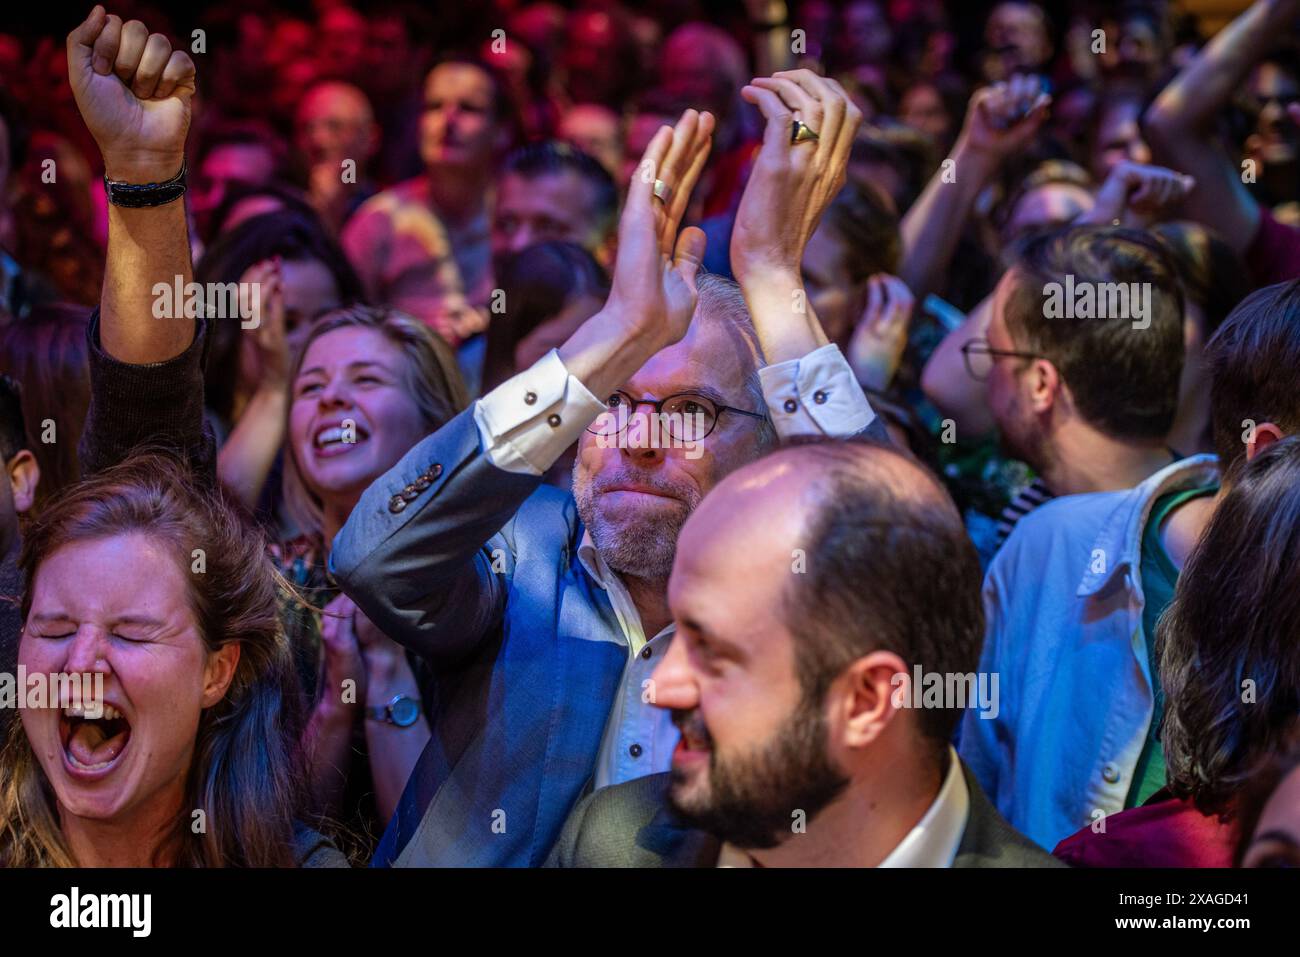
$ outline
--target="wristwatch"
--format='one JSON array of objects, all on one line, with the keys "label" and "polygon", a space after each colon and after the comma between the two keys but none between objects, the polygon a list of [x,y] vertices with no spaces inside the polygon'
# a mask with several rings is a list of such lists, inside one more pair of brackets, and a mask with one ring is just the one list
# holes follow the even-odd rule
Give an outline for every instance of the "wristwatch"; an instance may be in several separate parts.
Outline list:
[{"label": "wristwatch", "polygon": [[419,698],[412,697],[404,693],[398,693],[386,705],[366,706],[366,714],[367,718],[388,723],[395,726],[404,728],[415,724],[421,713],[421,702]]}]

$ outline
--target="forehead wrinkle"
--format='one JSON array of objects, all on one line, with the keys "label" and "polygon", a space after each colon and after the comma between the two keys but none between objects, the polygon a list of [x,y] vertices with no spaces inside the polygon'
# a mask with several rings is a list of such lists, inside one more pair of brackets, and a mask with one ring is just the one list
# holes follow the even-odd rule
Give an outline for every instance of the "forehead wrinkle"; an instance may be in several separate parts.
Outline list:
[{"label": "forehead wrinkle", "polygon": [[[725,404],[748,407],[743,401],[748,373],[745,363],[753,361],[752,354],[737,331],[710,329],[700,325],[698,312],[685,338],[678,344],[668,348],[684,355],[683,360],[674,364],[670,375],[658,376],[659,360],[668,350],[661,351],[627,381],[623,389],[631,394],[649,377],[650,384],[661,390],[643,389],[659,398],[676,392],[695,391],[706,385],[715,389]],[[734,358],[734,367],[727,369],[727,356]],[[717,348],[723,340],[728,340],[726,348]],[[646,373],[649,368],[653,378]]]}]

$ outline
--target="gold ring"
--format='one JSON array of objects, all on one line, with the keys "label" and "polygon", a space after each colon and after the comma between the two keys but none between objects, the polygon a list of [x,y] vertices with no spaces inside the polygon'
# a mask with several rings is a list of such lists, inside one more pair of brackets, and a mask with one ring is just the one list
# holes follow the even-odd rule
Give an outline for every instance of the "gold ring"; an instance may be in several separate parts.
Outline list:
[{"label": "gold ring", "polygon": [[664,181],[659,178],[654,181],[652,192],[654,197],[666,205],[670,201],[672,194],[672,188]]},{"label": "gold ring", "polygon": [[796,143],[819,140],[819,134],[810,127],[798,120],[794,120],[792,125],[791,138],[791,143]]}]

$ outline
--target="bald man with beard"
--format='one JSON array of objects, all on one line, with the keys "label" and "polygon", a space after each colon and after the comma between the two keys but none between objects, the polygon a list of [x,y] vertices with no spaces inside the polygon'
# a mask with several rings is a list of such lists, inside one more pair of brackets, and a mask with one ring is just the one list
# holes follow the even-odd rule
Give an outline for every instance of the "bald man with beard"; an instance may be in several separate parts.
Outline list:
[{"label": "bald man with beard", "polygon": [[1052,867],[1060,864],[1003,820],[949,744],[964,707],[996,706],[996,702],[931,701],[914,693],[917,673],[964,676],[976,670],[983,630],[978,559],[953,502],[935,478],[905,455],[865,441],[821,440],[780,450],[725,477],[692,514],[680,535],[668,594],[678,635],[651,678],[655,705],[670,712],[682,734],[669,771],[597,791],[577,806],[547,864],[554,866],[714,867]]}]

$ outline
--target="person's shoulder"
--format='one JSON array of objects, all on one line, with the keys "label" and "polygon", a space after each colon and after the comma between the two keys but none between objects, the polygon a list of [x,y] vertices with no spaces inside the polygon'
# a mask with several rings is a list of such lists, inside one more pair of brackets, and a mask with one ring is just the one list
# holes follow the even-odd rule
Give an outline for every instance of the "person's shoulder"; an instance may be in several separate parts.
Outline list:
[{"label": "person's shoulder", "polygon": [[360,204],[349,219],[349,225],[380,217],[390,217],[399,210],[408,206],[424,204],[428,186],[426,179],[421,176],[400,182],[373,194]]},{"label": "person's shoulder", "polygon": [[1055,497],[1034,508],[1017,522],[1004,547],[1022,548],[1046,537],[1090,540],[1096,536],[1102,523],[1121,505],[1136,492],[1135,488],[1114,491],[1074,494]]},{"label": "person's shoulder", "polygon": [[550,861],[550,866],[582,867],[634,866],[644,855],[637,845],[638,834],[666,808],[670,774],[665,772],[635,779],[596,790],[578,803],[571,814]]},{"label": "person's shoulder", "polygon": [[614,819],[625,820],[629,818],[640,819],[643,824],[649,822],[666,804],[671,776],[671,772],[662,772],[637,778],[596,790],[588,798],[588,819],[600,821]]},{"label": "person's shoulder", "polygon": [[1234,823],[1200,811],[1189,801],[1168,796],[1162,799],[1159,793],[1147,803],[1105,816],[1101,830],[1089,825],[1060,841],[1052,854],[1072,866],[1092,868],[1128,867],[1169,867],[1174,868],[1229,867],[1233,865],[1236,833]]},{"label": "person's shoulder", "polygon": [[966,828],[953,866],[964,868],[1060,868],[1067,866],[1013,827],[998,811],[989,800],[970,769],[963,763],[962,768],[969,794],[969,810]]}]

